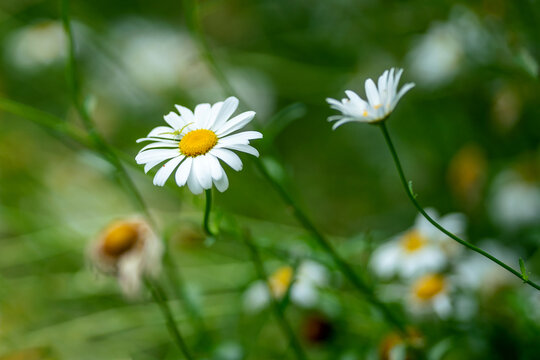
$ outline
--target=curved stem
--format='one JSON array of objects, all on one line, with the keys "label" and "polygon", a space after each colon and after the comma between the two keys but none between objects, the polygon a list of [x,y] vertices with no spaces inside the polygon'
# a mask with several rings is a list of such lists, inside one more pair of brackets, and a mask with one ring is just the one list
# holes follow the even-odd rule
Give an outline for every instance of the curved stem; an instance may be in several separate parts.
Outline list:
[{"label": "curved stem", "polygon": [[212,203],[212,189],[206,189],[205,192],[206,201],[205,202],[205,211],[203,221],[203,226],[205,233],[209,236],[213,237],[214,235],[209,226],[209,220],[211,211]]},{"label": "curved stem", "polygon": [[158,305],[166,321],[167,327],[174,341],[186,359],[193,360],[194,358],[191,354],[177,326],[167,302],[168,301],[165,293],[158,284],[146,278],[145,279],[145,283],[151,294],[154,300]]},{"label": "curved stem", "polygon": [[246,245],[249,249],[254,266],[259,278],[266,284],[270,299],[272,309],[278,321],[283,332],[288,339],[291,346],[296,356],[300,360],[306,360],[307,357],[289,322],[286,319],[284,311],[284,306],[280,306],[276,298],[273,296],[271,287],[264,269],[263,263],[259,253],[252,241],[250,234],[246,233],[243,237]]},{"label": "curved stem", "polygon": [[381,130],[387,145],[390,151],[397,170],[402,184],[409,198],[418,211],[423,216],[433,225],[444,234],[473,251],[477,252],[508,271],[520,279],[524,282],[537,289],[540,290],[540,286],[527,278],[522,274],[505,263],[478,247],[464,240],[447,230],[431,217],[426,212],[423,208],[417,201],[412,191],[407,182],[398,156],[387,129],[384,120],[379,124],[377,124]]},{"label": "curved stem", "polygon": [[256,163],[263,176],[268,180],[281,197],[285,203],[289,205],[293,210],[294,215],[301,225],[316,239],[319,244],[332,258],[340,270],[350,282],[373,306],[377,308],[387,321],[403,334],[407,334],[403,323],[390,309],[385,303],[378,299],[371,288],[360,278],[349,264],[343,259],[326,238],[315,226],[278,181],[275,180],[267,170],[262,161],[257,158]]}]

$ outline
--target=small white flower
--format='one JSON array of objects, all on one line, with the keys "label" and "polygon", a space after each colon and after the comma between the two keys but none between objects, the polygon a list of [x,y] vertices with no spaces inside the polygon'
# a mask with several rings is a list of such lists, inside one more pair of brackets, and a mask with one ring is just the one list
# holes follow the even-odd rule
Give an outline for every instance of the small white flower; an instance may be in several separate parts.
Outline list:
[{"label": "small white flower", "polygon": [[[515,285],[519,283],[513,275],[490,260],[476,253],[471,252],[456,265],[455,283],[470,290],[475,290],[485,295],[490,295],[505,286]],[[516,263],[519,256],[516,252],[499,244],[492,240],[480,243],[479,247],[501,260],[509,264]]]},{"label": "small white flower", "polygon": [[176,169],[175,178],[177,185],[181,187],[187,184],[192,193],[199,194],[215,185],[218,190],[222,192],[226,190],[229,184],[227,176],[219,161],[219,159],[238,172],[242,169],[242,161],[232,150],[244,152],[259,157],[259,152],[249,144],[250,140],[262,138],[262,134],[255,131],[248,131],[232,134],[249,123],[256,114],[252,111],[248,111],[229,119],[238,106],[238,98],[230,97],[223,102],[219,102],[212,105],[207,103],[197,105],[194,112],[184,106],[175,105],[180,114],[171,112],[163,117],[169,126],[158,126],[151,131],[146,138],[137,139],[137,142],[148,141],[154,142],[142,148],[135,158],[138,164],[145,164],[144,171],[148,171],[162,162],[167,161],[156,173],[153,183],[158,186],[163,186],[168,178]]},{"label": "small white flower", "polygon": [[[436,271],[442,269],[447,263],[448,259],[448,255],[455,253],[454,241],[443,234],[423,217],[419,214],[413,227],[407,231],[399,235],[387,243],[382,245],[374,251],[370,264],[371,267],[379,276],[387,278],[397,274],[405,278],[408,278],[422,274],[429,271]],[[441,225],[457,235],[462,233],[465,222],[461,214],[449,214],[438,220]],[[428,214],[437,220],[438,219],[433,209],[427,209]]]},{"label": "small white flower", "polygon": [[[326,268],[322,265],[313,261],[304,261],[299,266],[295,275],[293,268],[289,266],[284,266],[277,269],[269,278],[269,282],[272,294],[275,299],[279,300],[283,298],[290,286],[290,298],[292,302],[299,306],[307,308],[314,307],[319,299],[319,288],[328,284],[329,278],[329,274]],[[244,294],[244,307],[251,312],[259,311],[270,303],[270,297],[267,284],[261,280],[255,282],[248,288]]]},{"label": "small white flower", "polygon": [[22,28],[10,35],[6,41],[7,49],[7,54],[14,65],[22,69],[31,71],[55,64],[64,59],[66,52],[66,37],[61,23],[57,21],[44,21]]},{"label": "small white flower", "polygon": [[540,222],[540,185],[536,182],[525,181],[521,175],[513,171],[504,171],[496,177],[491,193],[490,206],[489,210],[492,217],[497,223],[510,230],[514,230],[520,227],[534,224]]},{"label": "small white flower", "polygon": [[415,315],[424,315],[435,312],[440,318],[448,318],[453,311],[453,308],[449,293],[451,289],[451,285],[447,278],[440,274],[434,273],[423,275],[412,284],[407,300],[408,308]]},{"label": "small white flower", "polygon": [[125,295],[129,297],[135,297],[139,292],[143,276],[157,277],[161,269],[161,260],[163,252],[163,245],[147,223],[139,218],[115,221],[105,229],[90,246],[88,251],[91,262],[98,270],[106,274],[116,276]]},{"label": "small white flower", "polygon": [[403,95],[415,86],[413,83],[407,83],[398,91],[399,81],[403,71],[402,69],[397,70],[393,68],[385,71],[379,78],[377,87],[372,79],[367,79],[365,83],[365,90],[368,101],[364,100],[354,92],[350,90],[345,91],[348,97],[341,100],[341,102],[335,99],[329,98],[326,99],[332,108],[341,112],[343,115],[336,115],[329,117],[329,121],[337,121],[333,126],[333,130],[347,122],[362,122],[373,123],[381,121],[387,118],[392,112]]}]

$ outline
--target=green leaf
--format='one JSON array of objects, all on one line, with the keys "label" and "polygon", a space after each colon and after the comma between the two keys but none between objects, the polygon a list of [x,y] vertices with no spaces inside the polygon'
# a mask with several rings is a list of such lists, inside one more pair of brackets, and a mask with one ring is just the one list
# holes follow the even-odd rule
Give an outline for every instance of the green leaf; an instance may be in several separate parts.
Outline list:
[{"label": "green leaf", "polygon": [[520,268],[522,275],[524,281],[527,281],[529,277],[528,276],[526,269],[525,264],[522,258],[519,258],[519,262]]},{"label": "green leaf", "polygon": [[410,181],[408,183],[409,190],[413,197],[414,198],[416,199],[418,195],[414,192],[413,187],[413,183],[414,182]]}]

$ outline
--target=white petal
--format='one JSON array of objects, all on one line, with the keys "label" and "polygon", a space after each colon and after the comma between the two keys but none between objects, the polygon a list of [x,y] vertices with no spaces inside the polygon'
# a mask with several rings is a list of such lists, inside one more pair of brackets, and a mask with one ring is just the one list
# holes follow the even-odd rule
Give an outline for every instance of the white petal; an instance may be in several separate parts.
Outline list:
[{"label": "white petal", "polygon": [[178,147],[178,144],[176,143],[171,143],[165,142],[159,141],[161,142],[152,143],[147,145],[142,148],[139,152],[140,153],[148,149],[157,148],[174,148]]},{"label": "white petal", "polygon": [[210,119],[211,108],[210,104],[206,103],[204,103],[196,106],[194,114],[196,123],[195,122],[195,127],[198,128],[206,128],[207,125]]},{"label": "white petal", "polygon": [[175,177],[176,182],[179,187],[181,187],[185,185],[189,176],[191,172],[192,165],[193,159],[192,157],[187,157],[185,161],[181,163],[176,172]]},{"label": "white petal", "polygon": [[214,104],[213,103],[211,110],[210,119],[207,125],[208,127],[208,129],[212,129],[221,110],[222,105],[223,107],[223,102],[218,102]]},{"label": "white petal", "polygon": [[260,280],[251,285],[246,291],[243,296],[243,304],[244,308],[248,311],[253,312],[257,311],[267,306],[270,302],[270,296],[267,285],[264,281]]},{"label": "white petal", "polygon": [[166,181],[174,170],[183,159],[185,157],[181,155],[169,161],[158,170],[155,176],[153,181],[154,185],[160,186],[164,185]]},{"label": "white petal", "polygon": [[187,184],[191,192],[196,195],[203,193],[203,189],[194,173],[193,168],[193,164],[187,180]]},{"label": "white petal", "polygon": [[240,158],[236,154],[229,150],[221,148],[220,149],[216,148],[215,148],[210,151],[210,153],[223,161],[227,164],[233,169],[237,171],[243,170],[242,169],[242,163]]},{"label": "white petal", "polygon": [[151,149],[140,153],[135,157],[136,163],[141,164],[146,163],[150,161],[155,161],[160,159],[165,160],[171,158],[175,156],[180,155],[179,149]]},{"label": "white petal", "polygon": [[140,138],[136,140],[136,143],[140,143],[146,141],[154,141],[165,142],[173,144],[178,144],[178,141],[171,138],[166,138],[150,137],[146,137],[144,138]]},{"label": "white petal", "polygon": [[220,179],[218,180],[214,180],[214,183],[219,192],[223,192],[228,189],[229,183],[228,178],[223,168],[220,167],[222,173]]},{"label": "white petal", "polygon": [[210,166],[207,161],[205,156],[198,156],[193,159],[192,169],[199,183],[203,189],[210,189],[212,185],[212,180]]},{"label": "white petal", "polygon": [[256,113],[253,111],[249,111],[240,114],[228,121],[219,129],[217,133],[218,137],[225,136],[231,133],[240,129],[249,123],[254,117]]},{"label": "white petal", "polygon": [[234,112],[238,106],[239,100],[235,97],[229,97],[224,101],[218,114],[211,130],[215,131],[221,127],[230,117]]},{"label": "white petal", "polygon": [[158,126],[150,131],[147,137],[157,137],[174,138],[174,134],[167,134],[175,131],[174,130],[174,129],[170,127],[164,126]]},{"label": "white petal", "polygon": [[170,113],[164,116],[164,120],[174,129],[176,130],[181,128],[182,126],[182,121],[181,117],[177,114],[173,112],[170,112]]},{"label": "white petal", "polygon": [[394,106],[400,100],[402,96],[415,86],[415,84],[413,83],[407,83],[401,88],[399,92],[396,96],[394,100]]},{"label": "white petal", "polygon": [[179,105],[175,105],[185,123],[185,124],[194,123],[195,121],[194,115],[192,111],[189,109],[183,106]]},{"label": "white petal", "polygon": [[224,173],[218,159],[214,156],[210,154],[206,154],[208,155],[204,155],[207,159],[208,164],[210,168],[211,175],[214,180],[220,180]]},{"label": "white petal", "polygon": [[222,146],[218,143],[219,144],[215,147],[218,148],[224,148],[243,152],[259,157],[259,152],[253,147],[249,145],[241,144],[234,144]]},{"label": "white petal", "polygon": [[372,107],[374,107],[381,104],[379,94],[375,85],[375,84],[372,79],[367,79],[365,83],[365,87],[366,95],[371,106]]},{"label": "white petal", "polygon": [[219,143],[224,144],[231,144],[235,143],[242,144],[249,144],[249,140],[259,139],[263,137],[263,136],[260,132],[254,131],[244,131],[246,132],[242,132],[230,135],[227,136],[219,139]]}]

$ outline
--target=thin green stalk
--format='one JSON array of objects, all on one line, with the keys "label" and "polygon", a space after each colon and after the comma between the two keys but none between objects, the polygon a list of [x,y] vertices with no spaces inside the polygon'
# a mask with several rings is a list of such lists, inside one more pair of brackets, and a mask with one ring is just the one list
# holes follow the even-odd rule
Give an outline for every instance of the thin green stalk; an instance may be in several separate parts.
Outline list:
[{"label": "thin green stalk", "polygon": [[82,121],[88,132],[90,138],[94,143],[98,151],[100,151],[105,159],[109,161],[115,168],[120,182],[124,184],[127,191],[140,211],[144,213],[152,224],[155,224],[145,203],[142,196],[138,190],[117,156],[97,130],[93,121],[83,103],[81,95],[75,55],[75,43],[72,31],[69,15],[69,0],[62,0],[62,23],[67,36],[68,55],[68,59],[66,67],[68,81],[71,89],[71,93],[72,101]]},{"label": "thin green stalk", "polygon": [[377,308],[387,321],[393,325],[401,333],[406,334],[406,330],[403,323],[388,307],[385,303],[378,299],[371,288],[359,277],[348,263],[343,259],[326,238],[315,226],[300,208],[279,182],[274,179],[268,171],[261,160],[257,158],[256,163],[263,176],[268,180],[284,201],[288,205],[292,208],[294,215],[302,226],[316,239],[318,243],[332,258],[340,270],[357,290],[362,293],[365,297],[373,306]]},{"label": "thin green stalk", "polygon": [[426,212],[423,208],[417,201],[411,189],[408,184],[397,153],[390,136],[384,121],[378,124],[381,130],[387,145],[390,151],[401,181],[407,195],[420,214],[439,230],[446,235],[469,249],[478,253],[505,269],[526,283],[540,291],[540,286],[529,279],[519,272],[500,260],[478,247],[464,240],[447,230],[430,216]]},{"label": "thin green stalk", "polygon": [[267,277],[261,257],[256,247],[253,243],[250,234],[244,234],[243,238],[250,252],[255,269],[260,279],[265,282],[270,296],[270,301],[273,312],[277,319],[284,334],[288,339],[297,359],[306,360],[307,357],[289,322],[287,320],[284,312],[284,308],[281,306],[273,295],[271,287]]},{"label": "thin green stalk", "polygon": [[145,278],[145,283],[151,294],[154,300],[158,305],[166,321],[167,327],[175,343],[183,354],[185,358],[189,360],[193,360],[194,358],[191,354],[178,328],[174,319],[171,311],[168,305],[168,301],[165,293],[157,283]]},{"label": "thin green stalk", "polygon": [[214,235],[210,228],[209,223],[211,211],[212,203],[212,189],[209,189],[205,190],[205,211],[203,221],[203,228],[205,232],[208,236],[213,237]]}]

